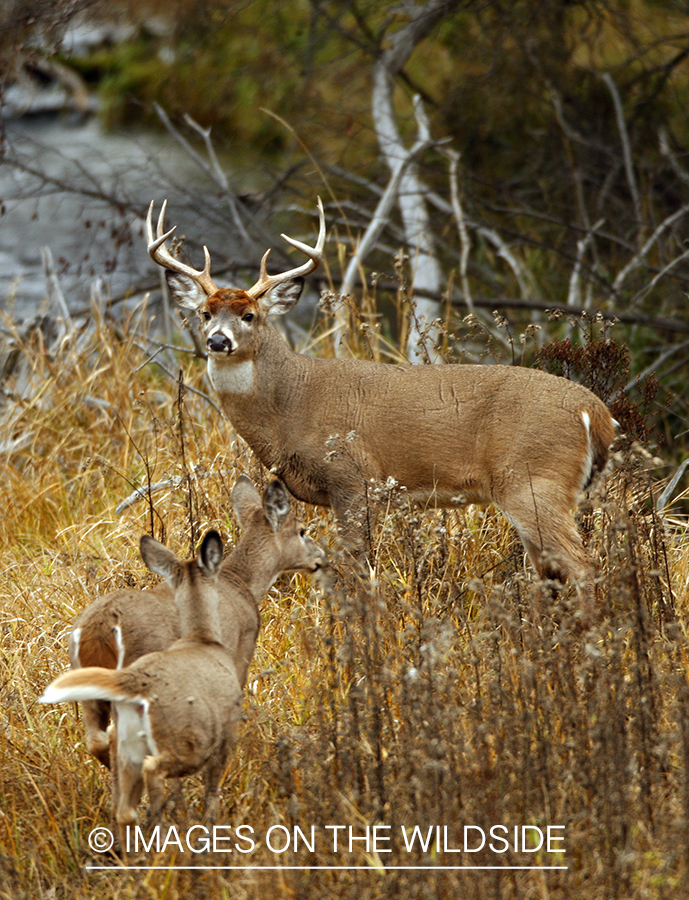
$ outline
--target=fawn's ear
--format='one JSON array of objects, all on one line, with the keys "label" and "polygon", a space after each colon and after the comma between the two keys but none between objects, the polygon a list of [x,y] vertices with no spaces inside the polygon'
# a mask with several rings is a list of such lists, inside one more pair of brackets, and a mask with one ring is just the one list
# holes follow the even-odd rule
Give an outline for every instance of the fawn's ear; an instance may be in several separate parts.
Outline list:
[{"label": "fawn's ear", "polygon": [[197,562],[200,568],[209,576],[214,576],[217,572],[222,562],[223,548],[221,537],[216,530],[209,530],[204,538],[199,551]]},{"label": "fawn's ear", "polygon": [[250,515],[262,506],[261,496],[249,478],[244,475],[240,475],[233,488],[231,498],[232,496],[233,509],[241,527],[244,529],[248,526]]},{"label": "fawn's ear", "polygon": [[174,553],[164,545],[148,535],[143,535],[140,540],[140,554],[147,567],[153,572],[160,575],[173,586],[179,569],[179,561]]},{"label": "fawn's ear", "polygon": [[278,480],[274,480],[267,488],[264,494],[263,501],[263,509],[267,520],[271,526],[272,530],[276,532],[284,522],[289,512],[290,506],[290,500],[289,495],[282,482]]}]

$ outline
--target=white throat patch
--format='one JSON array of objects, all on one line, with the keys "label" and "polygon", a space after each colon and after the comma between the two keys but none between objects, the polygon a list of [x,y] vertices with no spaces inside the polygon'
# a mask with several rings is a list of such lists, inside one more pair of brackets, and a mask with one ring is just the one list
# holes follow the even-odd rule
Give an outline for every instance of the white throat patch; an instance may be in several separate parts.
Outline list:
[{"label": "white throat patch", "polygon": [[218,394],[229,393],[240,394],[248,392],[253,384],[254,374],[254,363],[250,360],[239,363],[233,363],[227,359],[217,360],[209,356],[208,363],[208,372],[212,384]]}]

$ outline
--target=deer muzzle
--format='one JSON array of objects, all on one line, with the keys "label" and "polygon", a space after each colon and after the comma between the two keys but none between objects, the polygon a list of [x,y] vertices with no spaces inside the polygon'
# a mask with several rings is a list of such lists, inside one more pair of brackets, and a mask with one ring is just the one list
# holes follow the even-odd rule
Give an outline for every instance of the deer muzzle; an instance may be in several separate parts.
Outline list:
[{"label": "deer muzzle", "polygon": [[230,354],[235,349],[232,340],[225,334],[221,332],[214,332],[213,334],[209,335],[206,342],[208,350],[213,353],[219,353]]}]

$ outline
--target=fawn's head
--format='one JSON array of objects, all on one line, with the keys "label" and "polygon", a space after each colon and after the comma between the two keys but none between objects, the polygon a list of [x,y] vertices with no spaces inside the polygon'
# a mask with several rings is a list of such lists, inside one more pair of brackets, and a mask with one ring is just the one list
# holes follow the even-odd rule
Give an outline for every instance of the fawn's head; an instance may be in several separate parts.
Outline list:
[{"label": "fawn's head", "polygon": [[181,560],[168,548],[147,534],[140,539],[140,552],[143,560],[149,569],[165,578],[174,593],[175,602],[179,611],[182,637],[194,636],[204,640],[220,640],[220,625],[218,617],[217,577],[222,563],[223,547],[219,534],[211,529],[204,537],[196,558],[191,560]]},{"label": "fawn's head", "polygon": [[272,558],[276,574],[285,571],[297,571],[314,572],[327,566],[327,555],[306,532],[305,526],[290,509],[290,499],[287,490],[279,480],[272,481],[261,496],[248,477],[240,476],[233,489],[232,498],[234,511],[244,531],[241,543],[253,545],[263,559]]}]

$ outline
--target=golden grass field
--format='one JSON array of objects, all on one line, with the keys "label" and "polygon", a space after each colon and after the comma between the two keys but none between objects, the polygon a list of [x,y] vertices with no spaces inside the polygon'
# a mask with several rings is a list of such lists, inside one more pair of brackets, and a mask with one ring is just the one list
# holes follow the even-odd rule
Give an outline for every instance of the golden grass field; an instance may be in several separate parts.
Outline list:
[{"label": "golden grass field", "polygon": [[[600,561],[599,620],[587,627],[571,590],[553,597],[547,586],[535,582],[514,534],[495,511],[420,512],[393,497],[376,547],[373,580],[357,588],[338,557],[330,513],[302,508],[313,535],[330,549],[334,570],[317,584],[304,577],[281,578],[262,603],[262,630],[251,670],[241,737],[224,777],[221,824],[232,838],[213,852],[192,852],[175,838],[202,822],[199,777],[184,781],[184,800],[165,812],[161,848],[136,853],[129,863],[149,868],[116,869],[117,860],[89,849],[89,833],[110,823],[108,773],[86,753],[77,709],[72,705],[44,706],[36,701],[48,683],[67,667],[66,636],[74,616],[99,594],[120,586],[154,583],[138,557],[138,537],[151,531],[185,557],[210,525],[231,545],[237,535],[228,495],[241,471],[263,485],[267,477],[209,402],[163,375],[141,350],[131,322],[115,330],[98,321],[89,337],[48,357],[38,341],[26,349],[34,386],[29,400],[5,399],[3,439],[22,438],[24,445],[0,457],[0,545],[2,549],[0,692],[0,899],[70,898],[378,898],[661,898],[689,897],[689,689],[687,681],[689,548],[680,524],[650,513],[651,471],[626,465],[607,480],[599,508],[581,516],[589,545]],[[137,487],[177,477],[180,483],[115,513],[115,507]],[[551,852],[514,850],[514,829],[533,838],[552,827]],[[203,363],[189,356],[179,356],[186,384],[205,392]],[[509,840],[475,852],[461,851],[467,825],[470,845],[499,825]],[[441,840],[407,850],[404,839],[415,826]],[[311,838],[314,847],[281,848],[299,832]],[[253,844],[229,851],[239,834],[253,835]],[[141,806],[141,832],[153,833]],[[349,839],[374,835],[378,845]]]}]

